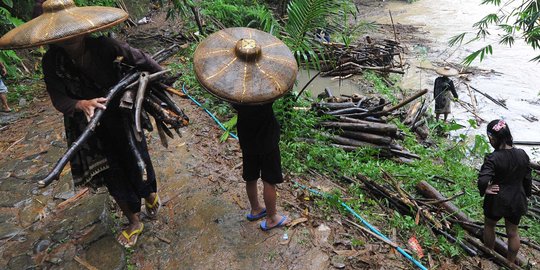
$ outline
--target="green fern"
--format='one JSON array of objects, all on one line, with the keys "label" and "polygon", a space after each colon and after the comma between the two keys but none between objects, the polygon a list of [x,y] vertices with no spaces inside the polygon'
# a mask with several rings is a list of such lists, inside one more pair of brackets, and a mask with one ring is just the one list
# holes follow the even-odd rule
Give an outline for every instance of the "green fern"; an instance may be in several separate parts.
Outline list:
[{"label": "green fern", "polygon": [[350,2],[341,0],[292,0],[289,4],[287,8],[288,19],[284,27],[286,34],[283,38],[284,41],[294,53],[297,59],[298,63],[304,64],[309,68],[320,69],[319,61],[321,60],[315,51],[320,49],[320,44],[307,34],[313,33],[318,29],[329,29],[336,25],[335,18],[340,16],[340,10],[347,10],[350,6]]}]

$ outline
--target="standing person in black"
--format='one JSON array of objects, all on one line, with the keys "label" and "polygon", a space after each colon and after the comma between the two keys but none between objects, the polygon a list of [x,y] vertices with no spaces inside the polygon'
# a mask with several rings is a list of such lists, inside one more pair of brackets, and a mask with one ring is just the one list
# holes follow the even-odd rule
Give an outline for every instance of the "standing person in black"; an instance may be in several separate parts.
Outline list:
[{"label": "standing person in black", "polygon": [[435,70],[441,76],[437,78],[434,83],[434,90],[435,108],[436,120],[439,121],[440,114],[444,114],[444,122],[446,122],[448,115],[451,111],[451,98],[450,94],[452,94],[455,99],[458,99],[458,95],[455,89],[453,82],[448,76],[454,76],[458,74],[458,71],[449,67],[445,67]]},{"label": "standing person in black", "polygon": [[531,196],[532,179],[529,158],[525,151],[513,147],[513,139],[509,128],[504,120],[492,120],[487,127],[487,133],[490,143],[495,150],[485,158],[484,164],[482,165],[477,182],[479,191],[481,196],[485,196],[483,206],[485,218],[484,239],[484,244],[493,250],[495,241],[495,227],[499,219],[504,218],[508,240],[508,249],[507,258],[512,264],[515,260],[520,246],[520,240],[518,232],[518,227],[521,217],[527,212],[527,197]]},{"label": "standing person in black", "polygon": [[[232,105],[238,112],[237,128],[240,145],[242,150],[243,170],[243,178],[246,182],[246,190],[252,211],[246,215],[247,220],[254,221],[267,216],[260,226],[262,230],[266,231],[278,227],[284,226],[288,221],[286,216],[277,214],[276,201],[276,184],[283,183],[279,145],[280,128],[272,108],[273,102],[261,105]],[[261,178],[264,186],[263,197],[266,209],[260,205],[258,197],[257,180]]]}]

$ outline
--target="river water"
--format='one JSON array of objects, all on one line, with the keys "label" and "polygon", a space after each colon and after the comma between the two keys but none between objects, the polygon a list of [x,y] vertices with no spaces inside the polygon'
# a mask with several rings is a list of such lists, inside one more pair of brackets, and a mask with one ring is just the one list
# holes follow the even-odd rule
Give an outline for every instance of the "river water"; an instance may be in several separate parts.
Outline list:
[{"label": "river water", "polygon": [[[535,80],[539,67],[538,63],[528,61],[540,52],[535,51],[519,39],[512,48],[497,44],[497,31],[492,31],[493,35],[488,37],[485,42],[476,42],[457,48],[449,48],[447,42],[451,37],[463,32],[474,32],[472,25],[490,12],[496,11],[496,7],[486,5],[480,6],[480,0],[457,1],[453,0],[420,0],[410,4],[400,1],[389,2],[386,8],[392,12],[395,23],[408,24],[418,26],[427,33],[425,37],[433,42],[428,47],[426,58],[430,61],[445,61],[457,63],[472,52],[491,42],[494,46],[494,55],[489,57],[482,62],[475,62],[471,65],[487,70],[493,70],[501,73],[497,75],[491,74],[487,76],[470,76],[470,84],[498,99],[506,100],[507,110],[491,102],[482,96],[477,94],[479,115],[488,121],[497,118],[505,118],[513,131],[514,139],[523,141],[532,140],[540,141],[540,123],[527,121],[523,116],[531,116],[540,117],[538,113],[540,88]],[[418,69],[422,56],[415,59],[409,59],[412,68],[408,70],[403,80],[403,87],[412,89],[427,88],[431,89],[433,80],[438,76],[433,72]],[[454,106],[453,116],[458,123],[466,124],[467,120],[472,118],[471,114],[458,106]],[[457,90],[462,100],[470,101],[468,91],[464,85],[460,85]],[[383,23],[390,23],[389,16],[381,16],[377,21]],[[540,155],[530,147],[523,147],[538,159]],[[479,129],[472,132],[476,133],[484,133],[485,127],[485,122]]]},{"label": "river water", "polygon": [[[407,60],[410,66],[403,78],[401,86],[406,89],[418,89],[427,88],[432,90],[434,80],[437,76],[435,72],[417,68],[419,66],[433,67],[431,63],[447,61],[451,63],[458,63],[472,52],[489,43],[493,45],[494,54],[481,62],[473,62],[472,66],[485,70],[493,70],[498,73],[469,76],[471,85],[484,92],[496,98],[505,100],[508,110],[496,105],[481,95],[477,94],[479,116],[488,121],[498,118],[506,119],[513,132],[514,141],[540,141],[540,122],[527,120],[522,116],[533,116],[540,119],[540,88],[537,83],[538,73],[540,65],[529,60],[538,55],[540,51],[535,51],[520,39],[510,48],[497,43],[497,31],[493,28],[492,33],[484,42],[476,42],[456,48],[450,48],[447,43],[452,36],[465,32],[474,33],[472,25],[490,12],[496,11],[496,7],[487,5],[480,5],[481,0],[420,0],[411,4],[401,1],[391,1],[386,4],[384,14],[373,17],[368,19],[381,23],[391,23],[388,10],[392,12],[395,24],[411,25],[419,27],[421,31],[426,33],[421,37],[430,40],[422,54],[416,54]],[[454,103],[452,117],[459,123],[469,127],[467,120],[474,118],[471,114]],[[460,99],[469,102],[471,101],[467,88],[462,84],[457,88]],[[535,148],[522,146],[536,160],[540,159],[540,154]],[[479,129],[471,129],[466,132],[474,134],[485,134],[485,127],[487,123],[483,123]],[[414,51],[415,44],[409,44],[409,50]],[[454,78],[456,85],[458,80]]]}]

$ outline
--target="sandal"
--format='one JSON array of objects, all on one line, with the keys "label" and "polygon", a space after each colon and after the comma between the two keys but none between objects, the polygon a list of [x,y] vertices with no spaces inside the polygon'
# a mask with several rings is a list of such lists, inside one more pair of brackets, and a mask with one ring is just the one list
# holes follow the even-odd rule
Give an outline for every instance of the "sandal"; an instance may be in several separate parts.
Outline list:
[{"label": "sandal", "polygon": [[246,214],[246,219],[249,221],[255,221],[260,219],[264,217],[266,217],[267,213],[266,208],[263,208],[261,212],[259,214],[253,215],[250,213]]},{"label": "sandal", "polygon": [[148,203],[145,199],[145,203],[146,209],[145,207],[146,213],[146,215],[151,219],[156,219],[157,217],[157,215],[161,206],[161,202],[157,193],[152,204]]},{"label": "sandal", "polygon": [[125,238],[127,241],[127,243],[123,244],[119,242],[120,244],[126,248],[130,248],[134,246],[135,246],[136,242],[137,244],[138,236],[143,233],[142,232],[144,228],[144,224],[142,222],[140,228],[135,230],[128,234],[126,230],[123,230],[121,234],[121,236]]},{"label": "sandal", "polygon": [[288,219],[286,216],[282,216],[282,217],[279,222],[275,225],[271,227],[268,227],[267,224],[266,220],[262,221],[260,225],[261,230],[263,231],[267,231],[271,230],[275,228],[284,227],[282,226],[288,225],[284,222]]}]

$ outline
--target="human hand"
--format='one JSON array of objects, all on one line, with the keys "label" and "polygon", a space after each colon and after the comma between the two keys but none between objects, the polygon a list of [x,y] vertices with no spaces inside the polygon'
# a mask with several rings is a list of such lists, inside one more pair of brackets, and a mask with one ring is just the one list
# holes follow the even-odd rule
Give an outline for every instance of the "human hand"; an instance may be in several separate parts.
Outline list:
[{"label": "human hand", "polygon": [[499,186],[495,184],[491,185],[488,185],[486,189],[485,194],[494,195],[498,194],[499,190]]},{"label": "human hand", "polygon": [[76,103],[75,108],[80,111],[84,112],[85,116],[89,122],[94,115],[94,113],[96,108],[99,109],[105,110],[106,108],[107,107],[103,104],[108,100],[106,98],[100,97],[101,98],[96,98],[89,100],[80,100]]}]

